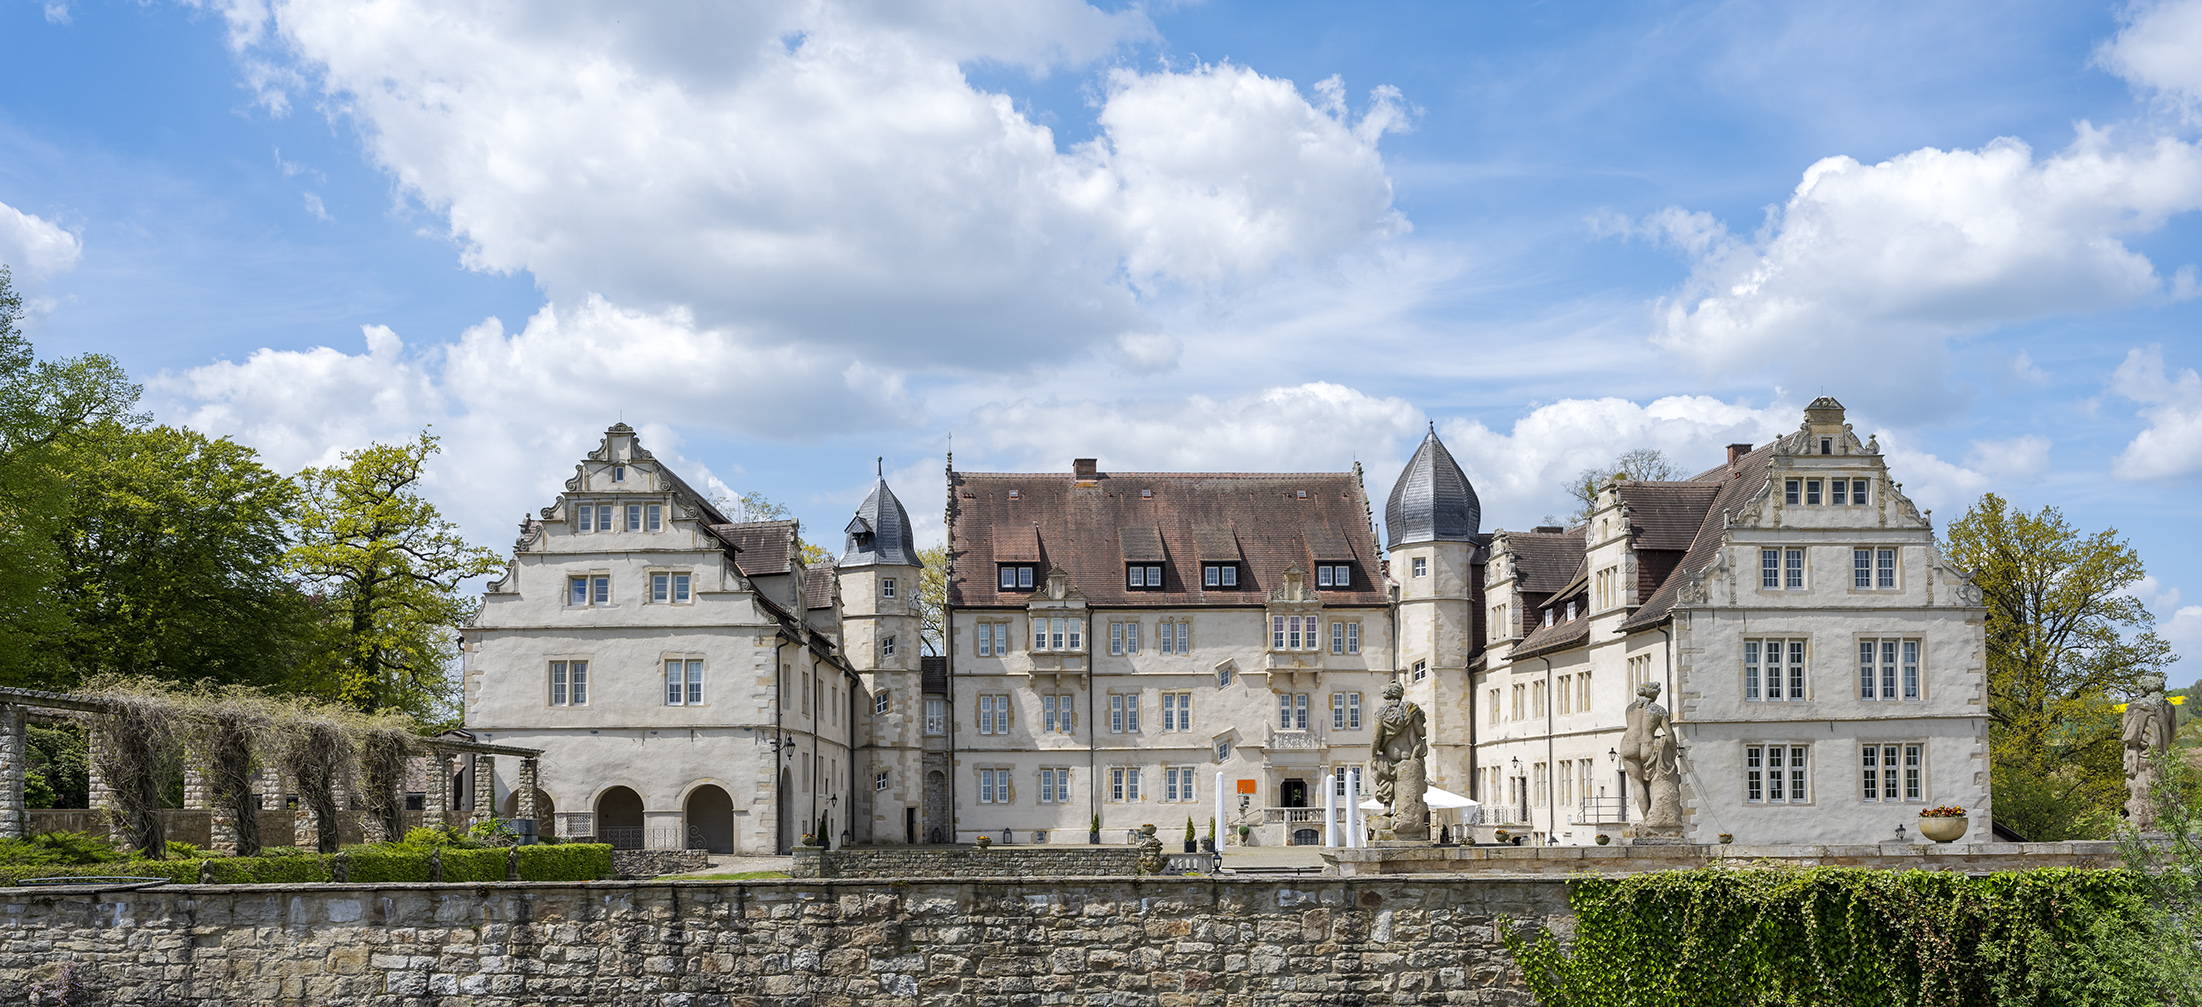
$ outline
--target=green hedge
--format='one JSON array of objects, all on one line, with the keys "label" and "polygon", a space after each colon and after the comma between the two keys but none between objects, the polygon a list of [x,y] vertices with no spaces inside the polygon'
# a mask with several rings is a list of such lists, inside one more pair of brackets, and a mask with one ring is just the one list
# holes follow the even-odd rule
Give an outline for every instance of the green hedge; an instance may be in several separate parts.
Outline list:
[{"label": "green hedge", "polygon": [[[0,887],[19,885],[24,879],[58,877],[161,877],[176,883],[198,883],[203,866],[217,884],[305,884],[333,882],[340,859],[347,863],[350,883],[424,883],[432,879],[432,849],[395,844],[351,847],[336,855],[277,852],[259,857],[148,861],[132,860],[80,865],[0,865]],[[590,881],[612,877],[611,847],[599,843],[519,847],[516,853],[501,847],[478,849],[441,848],[445,883],[499,882],[507,879],[508,859],[516,856],[522,881]]]}]

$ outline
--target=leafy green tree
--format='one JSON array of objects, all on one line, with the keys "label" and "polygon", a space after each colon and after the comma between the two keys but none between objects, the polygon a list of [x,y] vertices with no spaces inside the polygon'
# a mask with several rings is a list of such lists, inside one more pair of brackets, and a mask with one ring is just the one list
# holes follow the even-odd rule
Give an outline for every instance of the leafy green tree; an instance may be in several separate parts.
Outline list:
[{"label": "leafy green tree", "polygon": [[292,481],[260,464],[251,448],[183,428],[132,428],[109,419],[70,439],[70,518],[55,531],[62,570],[55,587],[69,624],[52,642],[77,680],[106,673],[190,682],[283,686],[295,673],[315,617],[308,600],[284,575],[283,563],[298,494]]},{"label": "leafy green tree", "polygon": [[502,563],[495,551],[470,545],[419,491],[427,459],[439,451],[437,438],[424,431],[412,443],[372,445],[343,455],[343,465],[304,470],[298,477],[302,492],[297,541],[286,556],[289,567],[323,593],[329,612],[319,656],[321,691],[364,712],[404,711],[427,723],[447,720],[454,688],[446,667],[456,655],[455,631],[472,617],[478,602],[459,593],[460,582],[498,570]]},{"label": "leafy green tree", "polygon": [[949,564],[946,546],[936,546],[919,550],[922,567],[919,588],[918,607],[922,648],[925,654],[937,656],[945,653],[945,639]]},{"label": "leafy green tree", "polygon": [[1600,485],[1609,479],[1617,476],[1636,481],[1668,481],[1682,478],[1686,473],[1659,450],[1650,448],[1636,448],[1620,454],[1608,465],[1581,470],[1570,483],[1568,489],[1577,506],[1571,518],[1575,521],[1587,519],[1595,504]]},{"label": "leafy green tree", "polygon": [[139,390],[111,358],[94,354],[56,360],[38,360],[19,326],[24,311],[7,266],[0,265],[0,684],[56,688],[69,682],[68,666],[42,642],[66,627],[66,611],[51,589],[62,563],[56,553],[56,529],[68,513],[67,439],[100,420],[138,422],[135,410]]},{"label": "leafy green tree", "polygon": [[2153,615],[2126,590],[2146,575],[2140,555],[2112,530],[2083,535],[2050,506],[2030,514],[1989,493],[1949,528],[1943,554],[1973,577],[1987,608],[1987,662],[1992,774],[1997,816],[2031,840],[2046,841],[2106,832],[2125,796],[2118,717],[2111,707],[2133,690],[2142,674],[2162,671],[2173,658],[2168,644],[2154,632]]}]

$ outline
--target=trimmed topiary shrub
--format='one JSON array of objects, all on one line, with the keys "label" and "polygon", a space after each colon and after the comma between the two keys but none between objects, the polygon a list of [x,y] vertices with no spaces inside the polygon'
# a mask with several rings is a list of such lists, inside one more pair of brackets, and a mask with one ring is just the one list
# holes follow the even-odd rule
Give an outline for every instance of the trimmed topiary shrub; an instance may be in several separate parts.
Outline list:
[{"label": "trimmed topiary shrub", "polygon": [[350,882],[355,883],[423,883],[431,880],[430,851],[401,845],[355,846],[344,850],[350,859]]},{"label": "trimmed topiary shrub", "polygon": [[446,848],[443,852],[444,882],[450,883],[506,881],[508,851],[503,848],[475,849]]},{"label": "trimmed topiary shrub", "polygon": [[517,849],[519,875],[522,881],[586,881],[610,878],[613,873],[611,845],[569,843],[555,846],[525,846]]}]

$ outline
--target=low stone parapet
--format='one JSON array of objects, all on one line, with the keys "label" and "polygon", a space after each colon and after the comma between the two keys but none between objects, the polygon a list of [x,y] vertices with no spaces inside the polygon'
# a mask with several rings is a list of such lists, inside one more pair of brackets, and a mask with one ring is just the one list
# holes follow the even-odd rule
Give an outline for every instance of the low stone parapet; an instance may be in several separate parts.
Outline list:
[{"label": "low stone parapet", "polygon": [[694,873],[708,867],[708,853],[702,850],[646,850],[613,850],[612,855],[614,877],[621,880],[644,880],[670,874]]},{"label": "low stone parapet", "polygon": [[948,878],[971,877],[1006,878],[1086,876],[1132,876],[1140,874],[1140,848],[1128,846],[906,846],[898,847],[853,847],[831,850],[798,847],[791,876],[810,878]]},{"label": "low stone parapet", "polygon": [[1633,845],[1537,847],[1504,845],[1334,849],[1322,852],[1330,873],[1345,876],[1430,874],[1623,874],[1716,865],[1743,867],[1779,865],[1978,871],[2023,870],[2044,867],[2106,867],[2119,865],[2119,844],[2107,840],[2055,843],[2035,843],[1803,845]]}]

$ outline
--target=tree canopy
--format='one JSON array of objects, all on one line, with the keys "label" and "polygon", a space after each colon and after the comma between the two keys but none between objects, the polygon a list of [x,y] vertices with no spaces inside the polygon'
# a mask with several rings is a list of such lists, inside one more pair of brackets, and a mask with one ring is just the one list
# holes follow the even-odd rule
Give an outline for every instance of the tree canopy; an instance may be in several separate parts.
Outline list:
[{"label": "tree canopy", "polygon": [[1594,508],[1599,488],[1606,480],[1617,476],[1636,481],[1668,481],[1682,478],[1687,473],[1657,449],[1639,447],[1622,453],[1609,464],[1581,470],[1568,485],[1569,493],[1577,504],[1571,519],[1578,521],[1586,519]]},{"label": "tree canopy", "polygon": [[2155,633],[2153,614],[2126,590],[2146,575],[2140,555],[2111,529],[2088,535],[2075,528],[2052,506],[2030,514],[1989,493],[1948,529],[1943,553],[1973,577],[1987,608],[1988,709],[1997,816],[2031,839],[2050,840],[2103,832],[2125,798],[2118,718],[2111,706],[2133,693],[2142,675],[2163,670],[2173,658],[2169,644]]}]

